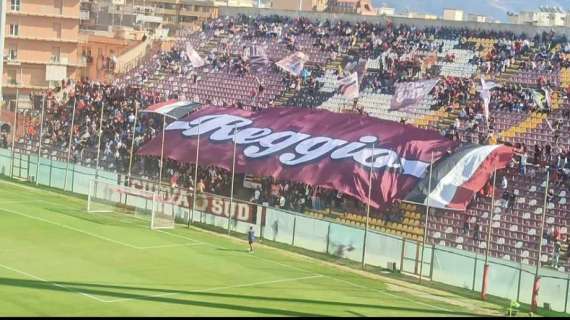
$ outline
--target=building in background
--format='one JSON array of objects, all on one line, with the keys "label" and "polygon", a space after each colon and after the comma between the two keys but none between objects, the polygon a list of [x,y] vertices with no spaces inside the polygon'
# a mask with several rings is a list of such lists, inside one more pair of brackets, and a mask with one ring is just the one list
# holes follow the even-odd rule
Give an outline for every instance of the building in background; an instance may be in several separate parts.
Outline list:
[{"label": "building in background", "polygon": [[466,21],[469,21],[482,23],[491,22],[491,20],[489,17],[481,15],[475,14],[467,14],[467,18]]},{"label": "building in background", "polygon": [[[1,1],[0,4],[0,56],[2,59],[2,63],[0,63],[0,74],[2,74],[3,76],[4,57],[4,50],[5,28],[6,12],[7,8],[6,1]],[[2,87],[3,83],[4,82],[0,83],[0,106],[2,105],[3,101],[3,92]]]},{"label": "building in background", "polygon": [[60,80],[69,78],[78,79],[85,64],[78,50],[79,43],[80,17],[80,0],[3,0],[6,4],[6,9],[3,68],[2,81],[4,101],[8,102],[11,106],[15,104],[17,98],[20,109],[31,106],[30,94],[34,92],[43,91]]},{"label": "building in background", "polygon": [[112,76],[114,72],[114,67],[118,57],[142,43],[143,31],[138,32],[133,30],[129,32],[122,30],[115,32],[92,30],[82,30],[80,36],[82,40],[79,48],[82,56],[85,57],[86,65],[83,74],[87,78],[101,82],[106,83],[112,80]]},{"label": "building in background", "polygon": [[463,10],[451,9],[444,9],[443,12],[443,20],[454,21],[464,21],[464,12]]},{"label": "building in background", "polygon": [[386,6],[387,5],[382,5],[382,6],[376,9],[377,13],[377,15],[394,16],[396,13],[395,8]]},{"label": "building in background", "polygon": [[[104,29],[108,30],[114,26],[123,26],[144,29],[153,34],[156,29],[165,30],[169,35],[174,36],[177,30],[187,27],[193,28],[201,26],[201,23],[207,19],[217,17],[219,12],[218,8],[215,4],[216,0],[103,0],[91,1],[91,5],[85,5],[85,11],[89,10],[89,14],[83,14],[90,17],[89,22],[82,25],[85,28],[102,30]],[[245,4],[249,1],[243,0],[239,0],[241,4]],[[238,0],[233,0],[236,4]]]},{"label": "building in background", "polygon": [[416,19],[435,20],[439,18],[436,15],[424,13],[413,12],[409,12],[405,15],[403,15],[403,17],[415,19]]},{"label": "building in background", "polygon": [[299,11],[297,10],[306,11],[324,11],[327,7],[327,0],[272,0],[271,7],[272,9],[281,10],[292,10]]},{"label": "building in background", "polygon": [[551,7],[541,6],[538,11],[522,11],[518,13],[514,13],[510,12],[507,13],[508,17],[510,23],[517,24],[526,24],[536,26],[550,27],[561,26],[570,26],[568,22],[568,16],[566,12],[562,9],[558,7]]},{"label": "building in background", "polygon": [[373,7],[370,0],[329,0],[328,2],[327,11],[334,13],[352,14],[367,15],[377,15],[376,11]]}]

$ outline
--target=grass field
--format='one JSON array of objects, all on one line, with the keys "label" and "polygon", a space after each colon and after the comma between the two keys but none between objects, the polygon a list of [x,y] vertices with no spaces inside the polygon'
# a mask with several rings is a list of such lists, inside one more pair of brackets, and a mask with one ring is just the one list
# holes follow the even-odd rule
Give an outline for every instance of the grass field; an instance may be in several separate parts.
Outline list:
[{"label": "grass field", "polygon": [[118,213],[87,214],[85,199],[0,180],[0,312],[0,316],[153,316],[322,316],[432,316],[497,314],[497,306],[473,301],[456,301],[440,292],[418,294],[397,285],[337,268],[315,260],[301,257],[276,249],[259,245],[253,254],[247,252],[247,244],[239,240],[192,227],[180,226],[173,230],[151,231],[146,222]]}]

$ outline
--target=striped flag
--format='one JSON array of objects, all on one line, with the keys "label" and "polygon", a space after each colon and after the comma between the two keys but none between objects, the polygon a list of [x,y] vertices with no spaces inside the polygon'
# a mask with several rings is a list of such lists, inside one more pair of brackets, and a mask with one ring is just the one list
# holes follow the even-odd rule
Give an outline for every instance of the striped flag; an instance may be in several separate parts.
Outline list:
[{"label": "striped flag", "polygon": [[431,181],[432,190],[428,190],[429,182],[429,175],[422,179],[406,197],[406,201],[427,205],[429,196],[429,207],[457,210],[465,210],[476,192],[480,191],[489,180],[494,170],[505,168],[513,157],[513,151],[511,147],[500,145],[488,145],[484,146],[473,144],[463,146],[452,154],[434,164]]},{"label": "striped flag", "polygon": [[202,106],[198,103],[187,101],[168,100],[168,101],[155,104],[148,107],[142,112],[145,113],[156,113],[175,119],[179,119],[185,116],[195,110]]}]

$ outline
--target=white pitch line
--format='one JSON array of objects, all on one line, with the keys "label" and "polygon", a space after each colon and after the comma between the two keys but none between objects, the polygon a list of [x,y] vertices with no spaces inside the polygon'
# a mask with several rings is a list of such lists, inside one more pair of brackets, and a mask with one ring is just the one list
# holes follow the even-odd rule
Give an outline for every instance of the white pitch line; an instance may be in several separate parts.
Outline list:
[{"label": "white pitch line", "polygon": [[19,215],[31,219],[44,222],[50,224],[63,228],[77,232],[81,233],[103,240],[124,246],[128,247],[132,249],[141,250],[170,247],[199,245],[204,244],[199,242],[187,243],[182,243],[162,245],[151,246],[147,246],[143,247],[129,244],[118,240],[116,240],[103,236],[83,230],[79,229],[63,224],[55,222],[45,219],[29,215],[11,210],[2,208],[0,208],[0,211],[8,212],[9,213]]},{"label": "white pitch line", "polygon": [[29,215],[0,207],[0,211],[8,212],[9,213],[19,215],[31,219],[44,222],[50,224],[63,228],[81,233],[103,240],[118,244],[134,249],[140,249],[139,247],[126,243],[99,235],[86,231],[79,229],[63,224],[55,222],[45,219]]},{"label": "white pitch line", "polygon": [[174,244],[169,244],[152,246],[138,247],[142,250],[153,249],[161,248],[165,248],[180,247],[194,246],[205,245],[202,243],[178,243]]},{"label": "white pitch line", "polygon": [[101,302],[105,302],[108,300],[104,300],[97,297],[80,291],[75,289],[70,288],[60,284],[42,278],[26,272],[7,266],[3,264],[0,264],[0,267],[11,271],[16,273],[21,274],[34,279],[37,280],[48,283],[54,286],[59,287],[71,292],[76,293],[81,295],[95,300]]},{"label": "white pitch line", "polygon": [[439,307],[439,306],[421,302],[404,296],[395,294],[385,291],[356,284],[347,280],[341,279],[335,277],[329,276],[325,276],[325,277],[338,281],[346,283],[355,287],[368,290],[375,291],[382,294],[390,296],[407,300],[414,303],[415,304],[422,305],[431,308],[442,310],[442,311],[453,312],[453,311],[443,307]]},{"label": "white pitch line", "polygon": [[0,201],[0,205],[11,204],[26,204],[32,202],[41,202],[44,200],[36,199],[32,199],[28,200],[16,200]]},{"label": "white pitch line", "polygon": [[[208,292],[217,291],[229,289],[258,286],[259,285],[271,284],[287,282],[290,282],[320,278],[324,276],[320,275],[311,275],[313,276],[308,276],[296,278],[291,278],[259,282],[245,284],[229,286],[209,288],[207,289],[202,289],[190,290],[186,293],[201,292]],[[169,296],[184,294],[183,292],[171,292],[167,293],[152,295],[142,295],[141,297],[149,298],[153,298]],[[107,300],[103,301],[110,303],[126,301],[135,300],[139,300],[139,298],[120,298],[122,299]]]}]

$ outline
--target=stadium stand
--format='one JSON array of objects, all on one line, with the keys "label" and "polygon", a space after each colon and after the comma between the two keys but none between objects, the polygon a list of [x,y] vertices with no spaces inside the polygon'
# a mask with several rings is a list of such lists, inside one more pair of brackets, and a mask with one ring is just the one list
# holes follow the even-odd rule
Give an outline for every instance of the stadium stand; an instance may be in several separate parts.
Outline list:
[{"label": "stadium stand", "polygon": [[[72,162],[95,166],[97,151],[97,128],[100,109],[104,109],[101,166],[125,174],[128,167],[130,146],[134,143],[136,149],[159,133],[162,127],[161,120],[151,115],[142,115],[136,129],[138,139],[131,141],[136,104],[140,108],[172,98],[232,108],[257,109],[284,106],[325,109],[334,112],[358,112],[373,117],[402,122],[439,131],[452,139],[483,144],[505,143],[516,146],[517,154],[511,168],[499,172],[498,182],[505,176],[507,188],[494,188],[496,205],[491,212],[491,193],[479,194],[465,213],[433,209],[427,224],[427,242],[480,253],[484,253],[489,223],[492,219],[491,256],[533,265],[538,257],[540,218],[545,191],[551,191],[546,218],[546,235],[540,260],[548,263],[556,240],[564,241],[560,271],[570,271],[567,230],[570,208],[567,203],[570,166],[570,124],[566,120],[570,114],[570,72],[565,42],[549,34],[529,38],[511,33],[435,28],[418,29],[403,25],[398,26],[364,23],[334,22],[272,16],[254,18],[240,16],[221,18],[204,23],[202,32],[185,33],[171,50],[151,53],[139,66],[122,75],[110,84],[99,84],[89,80],[63,83],[57,90],[48,92],[42,155],[65,160],[71,123],[69,106],[78,101],[72,140]],[[364,205],[335,192],[285,181],[265,181],[263,197],[270,205],[280,206],[279,197],[286,197],[285,208],[305,213],[318,218],[332,218],[347,224],[364,227]],[[401,202],[386,212],[372,212],[371,228],[418,241],[422,240],[425,224],[425,207]],[[255,72],[243,53],[253,45],[265,46],[268,60],[275,62],[296,51],[301,51],[308,55],[307,70],[310,75],[293,77],[270,64]],[[441,78],[429,96],[417,106],[395,111],[389,110],[395,82]],[[347,98],[337,91],[336,82],[350,71],[345,68],[350,64],[351,69],[363,65],[367,72],[360,80],[360,97],[356,100]],[[200,168],[199,179],[204,181],[209,192],[225,195],[229,193],[228,172],[222,169]],[[483,125],[482,101],[476,89],[480,78],[495,81],[503,86],[494,91],[491,99],[489,128]],[[27,154],[36,152],[39,145],[39,122],[30,121],[16,143],[17,150]],[[181,177],[180,186],[192,188],[192,167],[169,161],[164,179],[168,182],[174,174]],[[157,179],[157,159],[135,157],[133,171],[135,175]],[[206,60],[206,66],[194,69],[182,53],[189,44]],[[551,102],[544,101],[542,108],[532,94],[545,86],[552,91]],[[524,152],[529,152],[529,172],[520,176],[518,159]],[[553,168],[551,190],[545,190],[546,166]],[[515,203],[509,204],[501,198],[505,191],[515,195]],[[238,190],[239,198],[251,200],[246,190]],[[426,57],[434,54],[436,62],[426,66]]]}]

